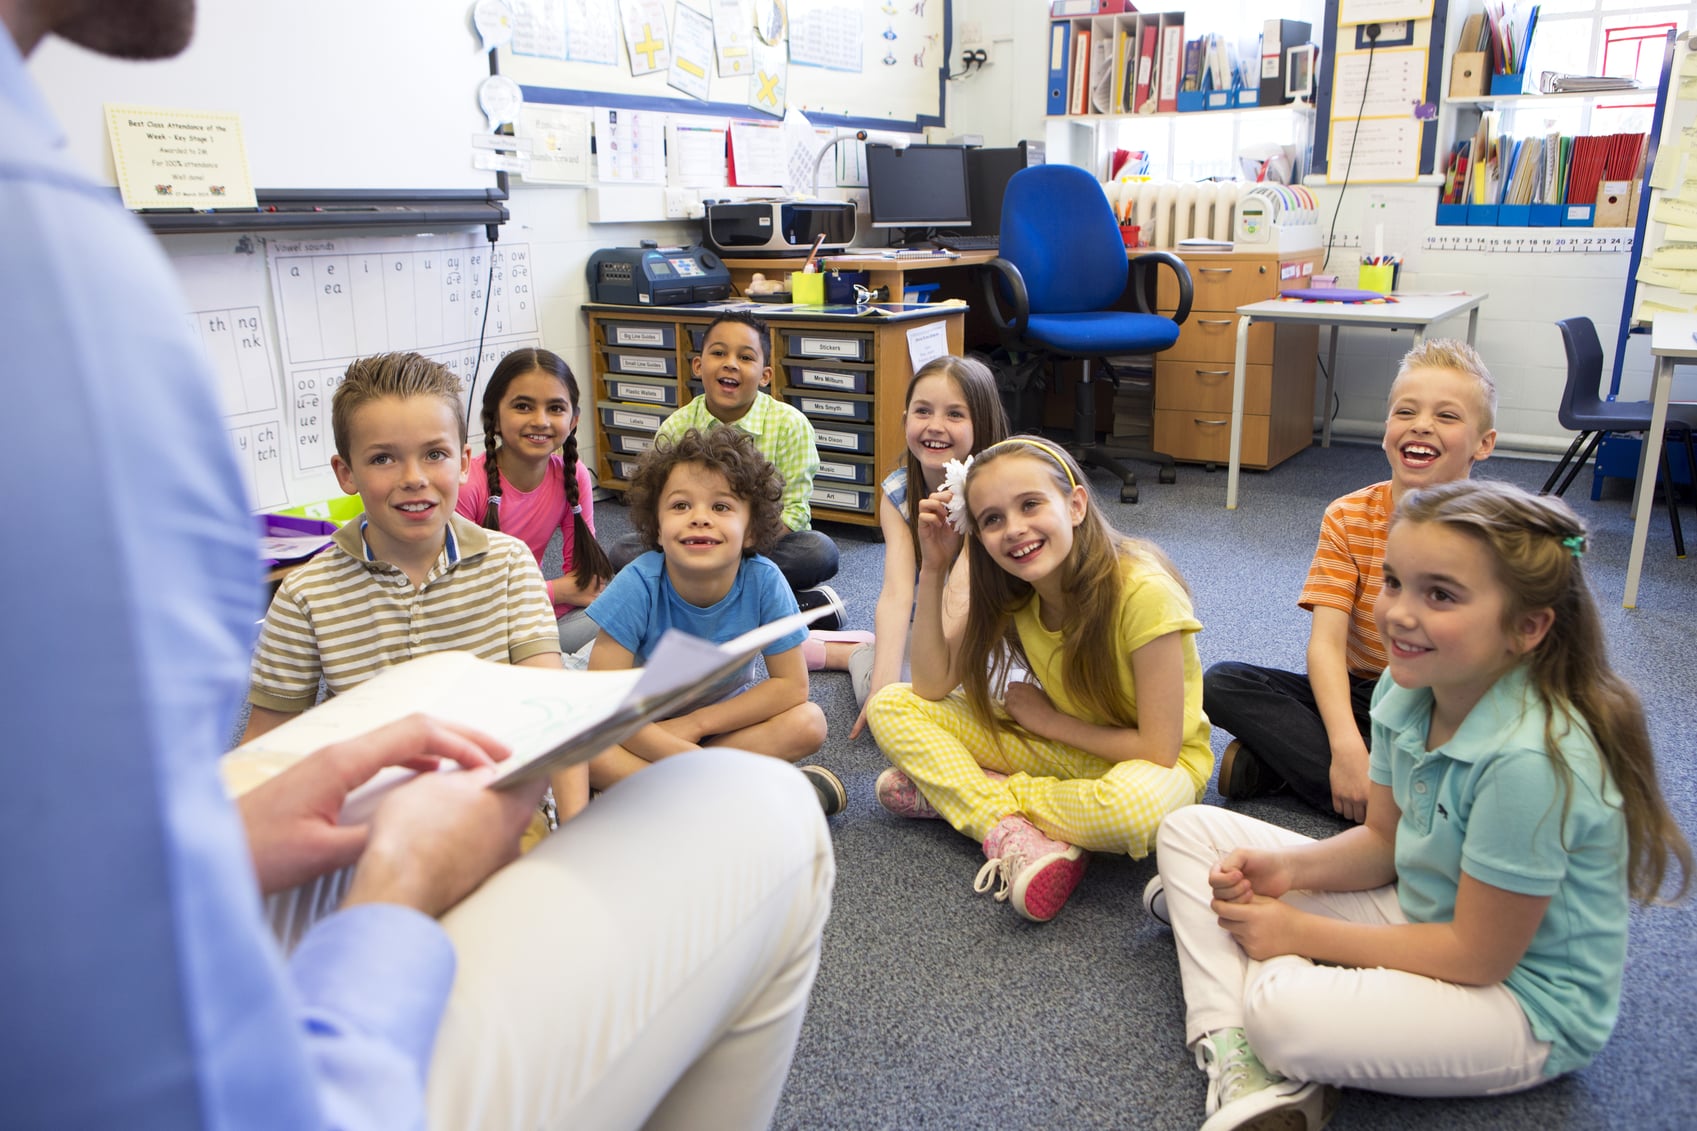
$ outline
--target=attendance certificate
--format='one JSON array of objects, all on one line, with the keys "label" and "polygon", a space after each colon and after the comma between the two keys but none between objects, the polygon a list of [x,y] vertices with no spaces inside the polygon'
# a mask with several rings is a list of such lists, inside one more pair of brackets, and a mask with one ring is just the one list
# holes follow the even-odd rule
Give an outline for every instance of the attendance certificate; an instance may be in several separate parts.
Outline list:
[{"label": "attendance certificate", "polygon": [[171,210],[254,209],[258,208],[246,157],[240,118],[236,114],[106,104],[105,109],[117,181],[125,206],[133,210]]}]

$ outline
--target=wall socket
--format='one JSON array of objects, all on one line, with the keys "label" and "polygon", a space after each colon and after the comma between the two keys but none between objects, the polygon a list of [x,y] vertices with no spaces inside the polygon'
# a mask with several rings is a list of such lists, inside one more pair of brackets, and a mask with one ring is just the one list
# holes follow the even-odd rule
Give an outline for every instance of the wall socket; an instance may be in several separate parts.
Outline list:
[{"label": "wall socket", "polygon": [[959,40],[957,46],[962,47],[976,47],[984,45],[982,28],[981,24],[975,21],[966,21],[961,24]]},{"label": "wall socket", "polygon": [[665,192],[665,209],[666,219],[675,220],[684,220],[698,217],[702,215],[701,203],[694,193],[686,189],[672,188]]}]

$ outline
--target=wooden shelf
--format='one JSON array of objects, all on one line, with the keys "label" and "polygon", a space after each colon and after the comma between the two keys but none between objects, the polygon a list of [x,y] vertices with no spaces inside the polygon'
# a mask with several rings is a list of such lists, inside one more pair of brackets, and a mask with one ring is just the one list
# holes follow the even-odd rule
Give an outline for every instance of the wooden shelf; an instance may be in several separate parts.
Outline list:
[{"label": "wooden shelf", "polygon": [[1504,104],[1518,104],[1549,101],[1572,101],[1589,99],[1596,101],[1644,97],[1653,102],[1656,96],[1655,88],[1640,88],[1635,90],[1594,92],[1529,93],[1506,95],[1491,95],[1456,97],[1444,97],[1443,104],[1451,106],[1490,108]]},{"label": "wooden shelf", "polygon": [[1192,119],[1219,116],[1265,114],[1281,111],[1295,111],[1312,114],[1314,108],[1311,103],[1300,101],[1268,106],[1229,107],[1209,110],[1189,111],[1163,111],[1148,113],[1135,113],[1046,115],[1047,121],[1096,122],[1181,118]]}]

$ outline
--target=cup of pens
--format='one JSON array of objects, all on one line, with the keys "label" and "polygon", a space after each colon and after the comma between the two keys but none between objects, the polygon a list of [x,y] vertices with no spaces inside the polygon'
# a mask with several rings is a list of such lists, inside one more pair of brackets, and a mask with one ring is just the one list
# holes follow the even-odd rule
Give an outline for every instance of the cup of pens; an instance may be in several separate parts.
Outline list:
[{"label": "cup of pens", "polygon": [[1357,284],[1359,289],[1384,294],[1394,291],[1400,261],[1397,257],[1388,255],[1363,256],[1360,267]]}]

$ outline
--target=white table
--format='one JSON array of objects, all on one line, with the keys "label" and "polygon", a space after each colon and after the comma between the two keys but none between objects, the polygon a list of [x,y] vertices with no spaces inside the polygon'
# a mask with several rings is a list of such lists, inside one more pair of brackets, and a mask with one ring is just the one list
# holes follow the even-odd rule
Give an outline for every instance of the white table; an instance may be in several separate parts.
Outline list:
[{"label": "white table", "polygon": [[1635,608],[1647,537],[1649,519],[1663,445],[1661,441],[1666,420],[1674,369],[1680,364],[1697,363],[1697,316],[1662,313],[1656,316],[1652,330],[1651,351],[1654,362],[1651,397],[1652,411],[1650,428],[1642,445],[1634,509],[1634,521],[1623,603],[1625,608]]},{"label": "white table", "polygon": [[1469,317],[1466,339],[1470,346],[1475,341],[1480,305],[1489,294],[1422,295],[1418,294],[1396,295],[1395,303],[1302,302],[1279,299],[1264,300],[1237,307],[1238,320],[1232,401],[1226,508],[1237,508],[1245,392],[1245,378],[1249,328],[1255,322],[1330,324],[1331,332],[1326,377],[1326,390],[1322,445],[1329,446],[1331,438],[1331,405],[1335,382],[1338,333],[1341,326],[1415,330],[1418,344],[1430,324],[1467,311]]}]

